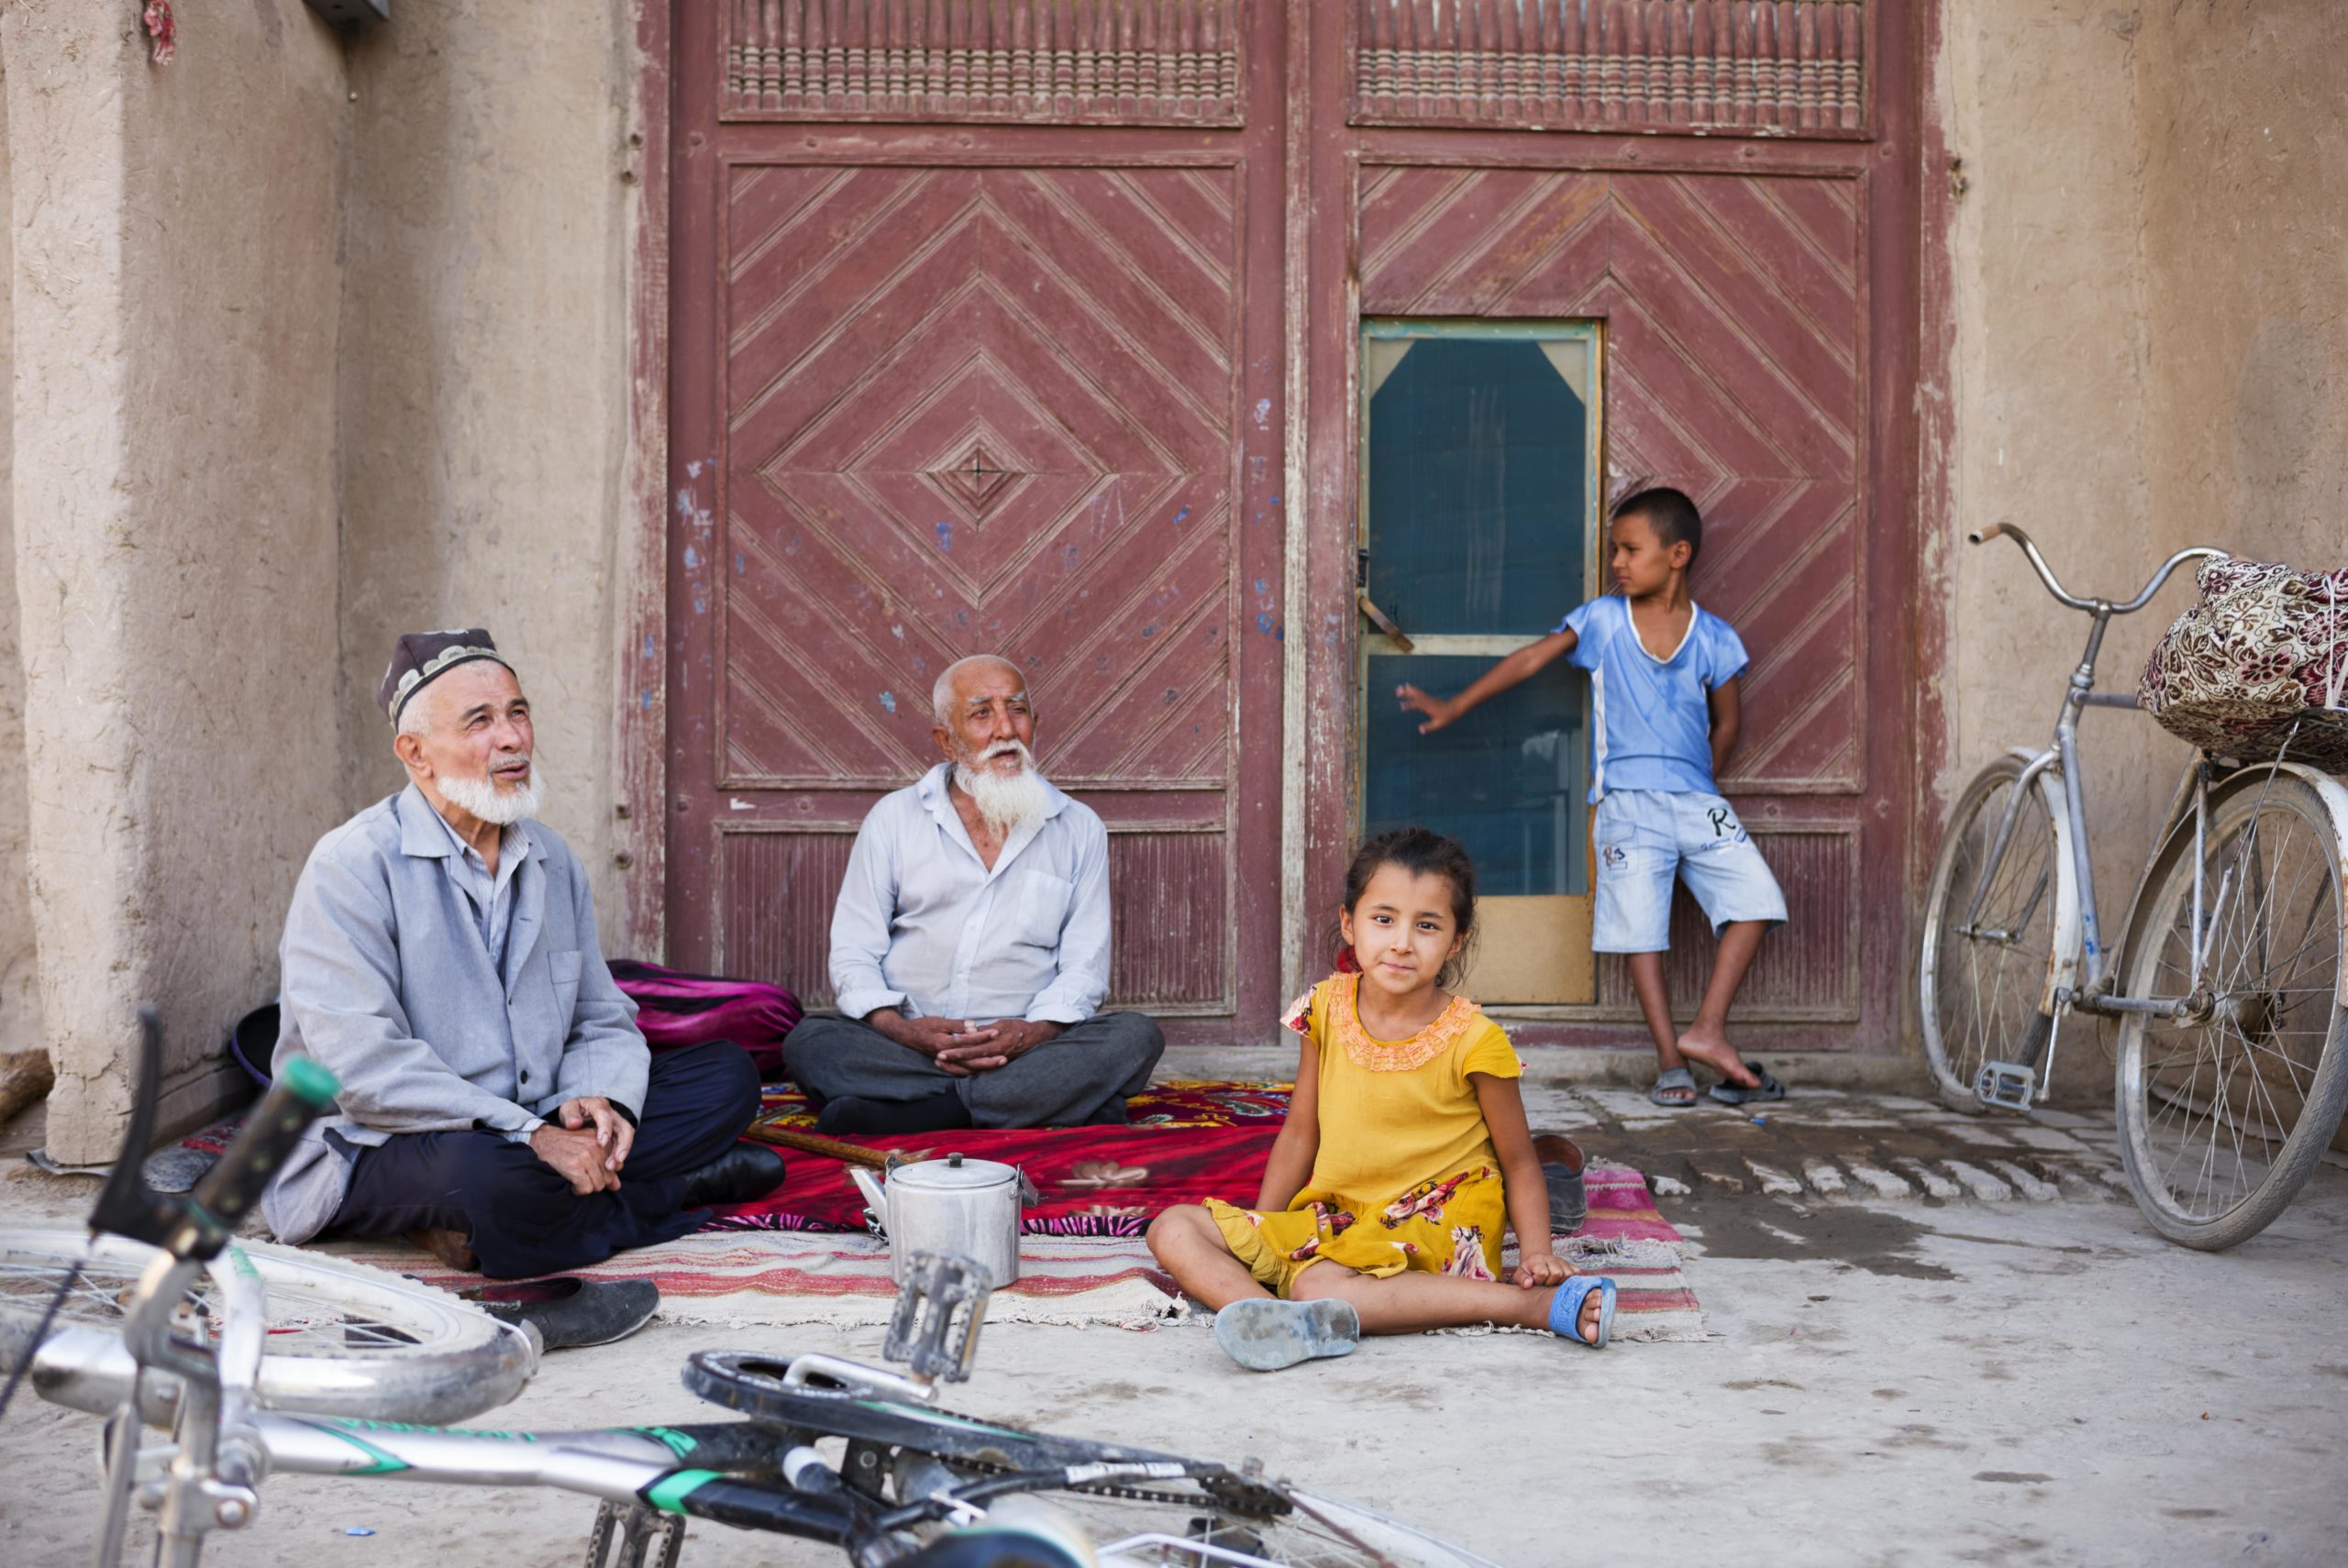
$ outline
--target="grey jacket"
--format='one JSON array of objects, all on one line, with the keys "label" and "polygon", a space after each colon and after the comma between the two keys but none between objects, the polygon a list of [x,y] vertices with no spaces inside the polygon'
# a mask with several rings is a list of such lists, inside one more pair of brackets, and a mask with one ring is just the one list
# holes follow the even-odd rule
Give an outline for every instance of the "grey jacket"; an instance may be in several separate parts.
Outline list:
[{"label": "grey jacket", "polygon": [[281,1031],[274,1060],[307,1051],[339,1077],[338,1112],[315,1123],[264,1196],[263,1213],[281,1242],[302,1242],[327,1227],[347,1190],[349,1148],[381,1145],[393,1134],[480,1128],[523,1141],[567,1099],[600,1095],[640,1117],[650,1062],[631,1000],[617,988],[599,952],[592,898],[583,868],[559,835],[537,823],[524,823],[531,850],[515,869],[504,974],[496,972],[462,897],[441,862],[457,849],[421,793],[411,785],[327,834],[313,850],[293,896],[281,949]]}]

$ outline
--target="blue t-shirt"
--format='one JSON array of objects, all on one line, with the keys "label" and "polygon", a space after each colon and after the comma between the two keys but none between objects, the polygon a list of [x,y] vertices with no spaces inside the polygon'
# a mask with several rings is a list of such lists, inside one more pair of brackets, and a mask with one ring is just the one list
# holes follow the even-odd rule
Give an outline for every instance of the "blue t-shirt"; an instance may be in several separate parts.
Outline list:
[{"label": "blue t-shirt", "polygon": [[1573,630],[1578,638],[1568,661],[1591,673],[1597,755],[1588,802],[1595,804],[1611,789],[1713,793],[1708,693],[1746,668],[1747,655],[1734,629],[1697,605],[1680,646],[1667,659],[1656,658],[1639,640],[1626,597],[1611,594],[1586,602],[1567,615],[1556,631]]}]

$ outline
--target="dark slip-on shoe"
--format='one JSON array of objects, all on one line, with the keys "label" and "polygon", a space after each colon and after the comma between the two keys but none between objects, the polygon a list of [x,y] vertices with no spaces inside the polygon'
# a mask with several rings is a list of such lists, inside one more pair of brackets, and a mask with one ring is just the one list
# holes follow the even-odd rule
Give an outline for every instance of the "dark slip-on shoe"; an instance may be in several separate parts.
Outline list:
[{"label": "dark slip-on shoe", "polygon": [[1560,1134],[1546,1132],[1534,1134],[1532,1144],[1540,1162],[1548,1193],[1553,1234],[1568,1236],[1576,1232],[1586,1220],[1588,1205],[1584,1174],[1585,1155],[1577,1143]]},{"label": "dark slip-on shoe", "polygon": [[683,1207],[694,1209],[745,1203],[764,1197],[782,1183],[786,1172],[783,1159],[771,1149],[757,1143],[740,1143],[716,1159],[685,1176]]},{"label": "dark slip-on shoe", "polygon": [[659,1289],[650,1279],[586,1280],[571,1275],[490,1285],[460,1291],[460,1296],[503,1321],[520,1327],[536,1326],[545,1351],[610,1343],[637,1331],[656,1314],[659,1300]]}]

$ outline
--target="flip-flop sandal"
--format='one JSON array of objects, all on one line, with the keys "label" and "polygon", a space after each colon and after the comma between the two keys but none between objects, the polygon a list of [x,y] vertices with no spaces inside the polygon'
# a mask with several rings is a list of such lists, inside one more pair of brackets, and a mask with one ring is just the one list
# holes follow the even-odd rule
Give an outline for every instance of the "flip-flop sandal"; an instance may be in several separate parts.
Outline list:
[{"label": "flip-flop sandal", "polygon": [[1780,1100],[1786,1097],[1786,1088],[1758,1062],[1748,1058],[1744,1064],[1756,1075],[1759,1081],[1754,1088],[1744,1088],[1724,1081],[1713,1087],[1710,1092],[1713,1100],[1723,1105],[1733,1106]]},{"label": "flip-flop sandal", "polygon": [[1356,1308],[1342,1299],[1325,1297],[1307,1302],[1257,1297],[1229,1303],[1216,1313],[1213,1332],[1219,1345],[1240,1365],[1257,1372],[1278,1370],[1310,1359],[1347,1354],[1357,1347],[1361,1331]]},{"label": "flip-flop sandal", "polygon": [[[1687,1110],[1697,1103],[1697,1088],[1691,1070],[1684,1066],[1659,1072],[1650,1090],[1649,1098],[1652,1102],[1666,1109]],[[1666,1090],[1685,1090],[1687,1099],[1665,1099]]]},{"label": "flip-flop sandal", "polygon": [[[1606,1345],[1616,1309],[1618,1294],[1616,1283],[1610,1277],[1586,1275],[1570,1277],[1557,1289],[1549,1312],[1549,1326],[1557,1336],[1591,1349],[1601,1349]],[[1585,1340],[1578,1331],[1578,1321],[1584,1301],[1593,1289],[1602,1292],[1595,1341]]]}]

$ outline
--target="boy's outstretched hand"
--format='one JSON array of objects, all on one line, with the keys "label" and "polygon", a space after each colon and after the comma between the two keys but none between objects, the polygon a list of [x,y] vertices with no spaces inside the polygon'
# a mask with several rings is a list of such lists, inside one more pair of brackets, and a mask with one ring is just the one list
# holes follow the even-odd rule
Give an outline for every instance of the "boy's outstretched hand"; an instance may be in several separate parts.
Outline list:
[{"label": "boy's outstretched hand", "polygon": [[1573,1272],[1565,1263],[1552,1253],[1524,1253],[1512,1277],[1517,1286],[1527,1288],[1561,1285]]},{"label": "boy's outstretched hand", "polygon": [[1427,721],[1417,727],[1423,735],[1445,727],[1458,718],[1460,710],[1451,701],[1432,695],[1411,684],[1403,683],[1395,690],[1402,710],[1418,712],[1427,715]]}]

